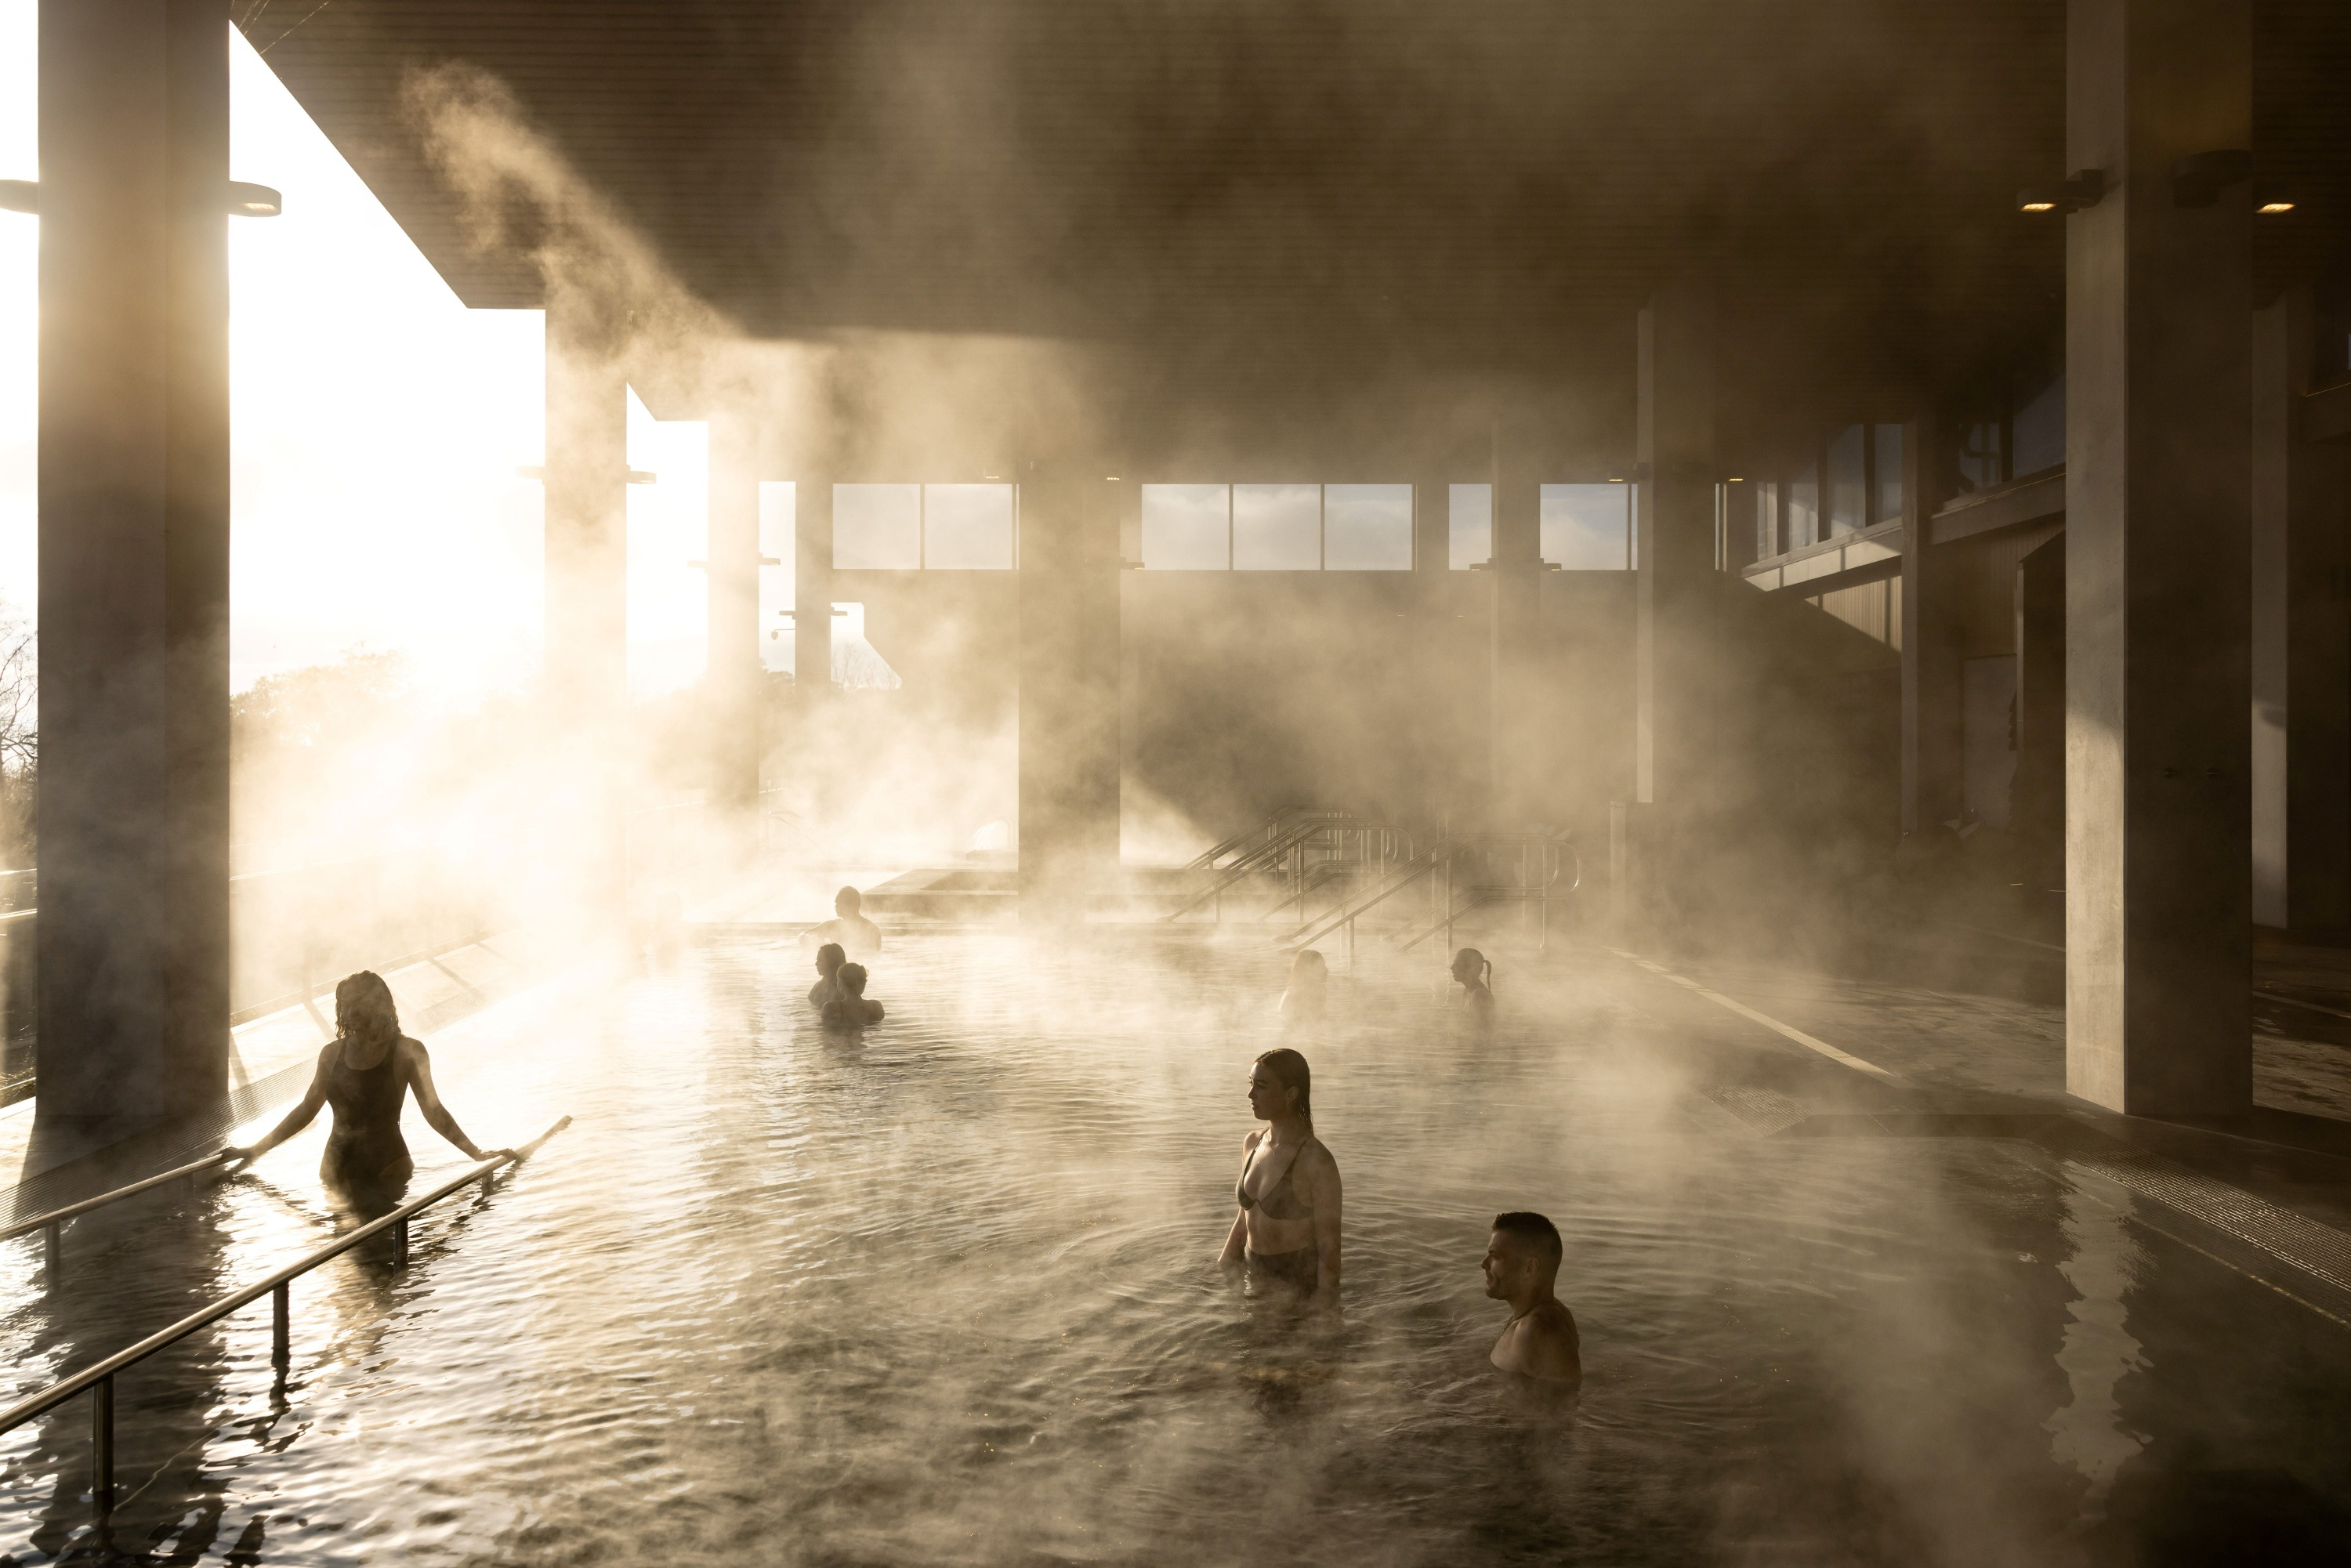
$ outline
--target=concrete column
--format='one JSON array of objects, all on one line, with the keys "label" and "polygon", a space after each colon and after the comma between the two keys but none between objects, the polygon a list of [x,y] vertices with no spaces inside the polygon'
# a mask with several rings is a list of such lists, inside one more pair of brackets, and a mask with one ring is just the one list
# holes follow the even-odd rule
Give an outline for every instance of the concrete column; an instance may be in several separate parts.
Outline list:
[{"label": "concrete column", "polygon": [[229,433],[227,343],[228,21],[219,0],[44,0],[39,11],[40,308],[38,468],[40,758],[37,1061],[40,1121],[97,1136],[193,1109],[225,1092],[229,1037],[228,742]]},{"label": "concrete column", "polygon": [[1963,762],[1959,611],[1948,553],[1931,549],[1929,519],[1942,497],[1928,493],[1930,433],[1926,421],[1914,419],[1905,425],[1903,434],[1904,555],[1901,581],[1902,783],[1901,830],[1908,837],[1932,836],[1943,822],[1960,816]]},{"label": "concrete column", "polygon": [[2104,197],[2067,219],[2067,1082],[2070,1092],[2116,1111],[2152,1115],[2231,1115],[2250,1109],[2250,401],[2251,187],[2245,177],[2200,193],[2175,179],[2181,159],[2252,145],[2250,0],[2071,0],[2067,16],[2067,170],[2105,170]]},{"label": "concrete column", "polygon": [[742,416],[722,413],[711,421],[706,578],[707,612],[705,690],[714,736],[712,799],[739,811],[757,806],[766,718],[759,622],[758,434],[755,427]]},{"label": "concrete column", "polygon": [[834,479],[829,471],[799,476],[795,484],[794,664],[795,707],[803,714],[831,696],[831,593]]},{"label": "concrete column", "polygon": [[1533,461],[1531,443],[1520,433],[1498,424],[1491,456],[1492,546],[1488,575],[1491,592],[1489,718],[1492,827],[1499,831],[1531,828],[1542,817],[1546,796],[1537,750],[1538,697],[1542,676],[1541,587],[1544,571],[1540,542],[1540,471]]},{"label": "concrete column", "polygon": [[2310,390],[2317,334],[2309,288],[2304,286],[2254,314],[2252,380],[2252,594],[2253,921],[2295,931],[2351,926],[2351,618],[2346,607],[2346,553],[2343,457],[2337,447],[2302,439],[2296,417],[2302,397]]},{"label": "concrete column", "polygon": [[626,895],[625,795],[618,771],[627,706],[627,388],[617,333],[596,307],[559,294],[549,301],[546,316],[545,685],[558,738],[549,754],[559,772],[550,785],[570,872],[574,912],[596,925],[622,915]]},{"label": "concrete column", "polygon": [[1720,587],[1715,565],[1715,421],[1714,305],[1710,290],[1698,283],[1678,283],[1660,287],[1639,315],[1636,429],[1637,528],[1636,800],[1681,813],[1699,801],[1717,759],[1710,754],[1716,598]]},{"label": "concrete column", "polygon": [[1450,570],[1449,480],[1442,474],[1422,476],[1414,481],[1414,570],[1428,580],[1444,583]]},{"label": "concrete column", "polygon": [[1088,894],[1113,890],[1119,847],[1119,609],[1118,522],[1121,488],[1073,461],[1025,465],[1019,491],[1019,886],[1022,921],[1050,924],[1083,921]]}]

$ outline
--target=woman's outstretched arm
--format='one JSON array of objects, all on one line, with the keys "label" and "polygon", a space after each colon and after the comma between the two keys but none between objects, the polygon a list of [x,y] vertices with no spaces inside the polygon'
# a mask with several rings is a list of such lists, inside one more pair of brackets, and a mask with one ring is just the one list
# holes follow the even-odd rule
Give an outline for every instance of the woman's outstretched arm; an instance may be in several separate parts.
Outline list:
[{"label": "woman's outstretched arm", "polygon": [[265,1153],[301,1133],[310,1124],[325,1102],[326,1091],[333,1054],[339,1042],[331,1042],[322,1050],[311,1082],[296,1106],[263,1138],[251,1145],[224,1151],[237,1157],[243,1166],[249,1166]]},{"label": "woman's outstretched arm", "polygon": [[400,1049],[409,1055],[413,1090],[417,1103],[429,1125],[471,1158],[477,1160],[513,1152],[508,1149],[484,1151],[468,1137],[439,1097],[431,1074],[429,1056],[421,1042],[403,1038]]}]

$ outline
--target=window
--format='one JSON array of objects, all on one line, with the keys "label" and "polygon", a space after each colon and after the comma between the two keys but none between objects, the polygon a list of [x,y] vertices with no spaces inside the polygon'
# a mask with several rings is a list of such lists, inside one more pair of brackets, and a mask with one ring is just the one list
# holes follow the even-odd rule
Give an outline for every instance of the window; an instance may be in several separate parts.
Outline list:
[{"label": "window", "polygon": [[1866,525],[1865,509],[1867,502],[1865,427],[1856,424],[1846,427],[1831,437],[1826,449],[1828,482],[1828,531],[1826,537],[1857,532]]},{"label": "window", "polygon": [[1448,569],[1464,570],[1489,560],[1492,553],[1491,486],[1486,484],[1455,484],[1448,486]]},{"label": "window", "polygon": [[1310,484],[1235,484],[1231,488],[1232,565],[1234,570],[1313,570],[1322,569],[1322,523],[1320,486]]},{"label": "window", "polygon": [[2061,374],[2015,413],[2012,423],[2010,477],[2020,477],[2054,467],[2065,462],[2065,380]]},{"label": "window", "polygon": [[1231,565],[1231,519],[1229,488],[1224,485],[1142,485],[1142,559],[1147,570],[1228,570]]},{"label": "window", "polygon": [[833,566],[841,570],[902,570],[921,566],[921,486],[907,484],[839,484],[834,486]]},{"label": "window", "polygon": [[1783,550],[1798,549],[1818,542],[1823,536],[1820,513],[1820,491],[1817,468],[1808,463],[1783,483]]},{"label": "window", "polygon": [[1767,559],[1782,552],[1780,513],[1781,486],[1775,480],[1753,484],[1754,498],[1755,555],[1758,559]]},{"label": "window", "polygon": [[922,565],[932,570],[1009,570],[1014,567],[1014,487],[1008,484],[946,484],[924,486],[922,519]]},{"label": "window", "polygon": [[1334,570],[1410,570],[1414,563],[1414,494],[1410,485],[1331,485],[1323,487],[1323,567]]},{"label": "window", "polygon": [[1542,559],[1570,570],[1625,570],[1632,565],[1630,493],[1634,486],[1620,483],[1541,485],[1540,495],[1540,549]]},{"label": "window", "polygon": [[1904,462],[1903,444],[1904,428],[1900,423],[1877,423],[1873,430],[1873,464],[1875,492],[1874,522],[1882,523],[1900,520],[1904,508]]}]

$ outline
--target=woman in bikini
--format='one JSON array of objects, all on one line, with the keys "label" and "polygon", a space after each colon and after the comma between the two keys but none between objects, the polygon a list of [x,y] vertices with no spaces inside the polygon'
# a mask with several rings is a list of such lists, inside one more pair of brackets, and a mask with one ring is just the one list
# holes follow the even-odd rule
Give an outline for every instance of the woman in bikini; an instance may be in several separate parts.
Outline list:
[{"label": "woman in bikini", "polygon": [[401,1033],[393,997],[380,976],[365,970],[344,978],[336,988],[337,1036],[320,1052],[313,1080],[300,1103],[267,1135],[252,1145],[228,1150],[247,1166],[270,1149],[301,1133],[324,1105],[331,1109],[332,1124],[319,1171],[328,1186],[350,1194],[370,1197],[397,1189],[413,1174],[413,1162],[400,1128],[403,1102],[412,1090],[428,1124],[474,1160],[511,1151],[482,1151],[465,1133],[438,1097],[424,1046]]},{"label": "woman in bikini", "polygon": [[1311,1073],[1303,1055],[1286,1048],[1265,1051],[1253,1063],[1249,1082],[1250,1111],[1268,1126],[1248,1136],[1237,1194],[1238,1210],[1219,1262],[1229,1269],[1243,1270],[1258,1286],[1282,1286],[1324,1306],[1335,1304],[1341,1275],[1341,1176],[1333,1156],[1313,1133],[1311,1104]]}]

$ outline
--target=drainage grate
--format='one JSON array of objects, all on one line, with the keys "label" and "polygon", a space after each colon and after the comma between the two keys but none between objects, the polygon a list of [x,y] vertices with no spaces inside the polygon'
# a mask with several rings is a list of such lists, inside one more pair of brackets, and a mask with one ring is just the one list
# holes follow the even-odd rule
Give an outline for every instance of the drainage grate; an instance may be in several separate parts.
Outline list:
[{"label": "drainage grate", "polygon": [[2122,1160],[2070,1156],[2067,1164],[2107,1178],[2133,1192],[2163,1204],[2200,1221],[2351,1295],[2351,1235],[2269,1202],[2236,1187],[2166,1163],[2136,1159]]},{"label": "drainage grate", "polygon": [[1808,1118],[1812,1113],[1805,1104],[1769,1088],[1743,1085],[1709,1085],[1702,1092],[1761,1134],[1771,1137]]}]

